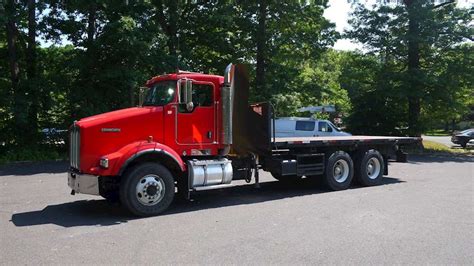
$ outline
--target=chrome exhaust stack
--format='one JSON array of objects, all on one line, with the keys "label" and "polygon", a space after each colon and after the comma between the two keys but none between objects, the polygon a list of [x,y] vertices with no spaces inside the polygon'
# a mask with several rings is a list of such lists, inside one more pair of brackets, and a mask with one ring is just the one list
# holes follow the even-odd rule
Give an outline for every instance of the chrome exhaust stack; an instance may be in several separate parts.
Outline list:
[{"label": "chrome exhaust stack", "polygon": [[234,92],[234,84],[233,80],[234,76],[234,70],[235,68],[233,64],[229,64],[226,68],[224,76],[224,82],[221,93],[222,113],[222,120],[223,130],[221,134],[222,143],[227,146],[222,150],[221,155],[223,156],[227,155],[230,150],[230,146],[233,142],[232,135],[232,116]]}]

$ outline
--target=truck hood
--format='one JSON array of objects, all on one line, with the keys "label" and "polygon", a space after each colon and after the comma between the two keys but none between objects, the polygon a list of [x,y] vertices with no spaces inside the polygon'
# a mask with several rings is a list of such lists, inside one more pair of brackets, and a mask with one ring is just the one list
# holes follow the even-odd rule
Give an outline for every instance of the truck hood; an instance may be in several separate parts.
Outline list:
[{"label": "truck hood", "polygon": [[80,120],[76,123],[79,127],[84,128],[88,128],[101,125],[105,125],[110,123],[114,123],[118,122],[122,120],[127,120],[136,117],[146,116],[151,113],[158,111],[162,111],[162,107],[135,107],[131,108],[123,109],[105,113],[84,118]]},{"label": "truck hood", "polygon": [[75,123],[79,127],[80,135],[80,170],[86,172],[92,168],[97,167],[101,157],[114,152],[131,143],[139,141],[145,141],[151,138],[156,142],[163,142],[163,107],[159,106],[148,107],[137,107],[124,109],[93,116],[82,119]]}]

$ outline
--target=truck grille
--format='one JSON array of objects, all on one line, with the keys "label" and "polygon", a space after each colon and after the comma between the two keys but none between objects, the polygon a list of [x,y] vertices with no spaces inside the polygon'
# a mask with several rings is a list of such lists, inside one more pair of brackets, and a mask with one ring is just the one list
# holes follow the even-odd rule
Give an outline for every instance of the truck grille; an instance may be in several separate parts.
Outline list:
[{"label": "truck grille", "polygon": [[80,167],[80,133],[79,129],[80,128],[75,125],[74,124],[71,128],[70,135],[70,166],[74,168],[79,169]]}]

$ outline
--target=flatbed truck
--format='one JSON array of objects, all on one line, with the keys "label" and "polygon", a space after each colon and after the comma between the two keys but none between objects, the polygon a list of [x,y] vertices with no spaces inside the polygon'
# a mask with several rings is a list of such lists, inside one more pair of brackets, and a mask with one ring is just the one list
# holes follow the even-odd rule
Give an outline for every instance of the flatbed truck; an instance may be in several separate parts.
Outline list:
[{"label": "flatbed truck", "polygon": [[400,161],[406,160],[406,155],[403,151],[404,147],[420,144],[421,139],[415,137],[351,136],[287,138],[276,138],[274,131],[274,113],[271,103],[249,104],[249,76],[245,65],[230,64],[222,76],[180,71],[176,73],[154,77],[147,82],[147,91],[140,106],[101,114],[76,121],[70,128],[70,168],[68,174],[68,185],[72,190],[71,194],[80,193],[98,195],[110,200],[117,200],[135,216],[150,216],[160,214],[169,207],[177,194],[189,200],[196,191],[226,187],[236,180],[254,181],[258,188],[259,182],[259,171],[263,170],[271,173],[280,182],[293,182],[303,177],[323,180],[330,190],[344,190],[356,181],[365,187],[380,184],[384,174],[388,174],[388,159],[395,158]]}]

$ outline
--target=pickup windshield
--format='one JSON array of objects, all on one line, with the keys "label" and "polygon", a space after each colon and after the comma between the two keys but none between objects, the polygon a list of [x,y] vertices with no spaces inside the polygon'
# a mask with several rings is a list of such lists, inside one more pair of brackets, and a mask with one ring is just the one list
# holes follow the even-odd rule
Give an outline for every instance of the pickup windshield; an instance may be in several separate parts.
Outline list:
[{"label": "pickup windshield", "polygon": [[176,81],[161,81],[152,86],[147,92],[143,106],[161,106],[165,105],[169,103],[174,99],[176,88]]}]

